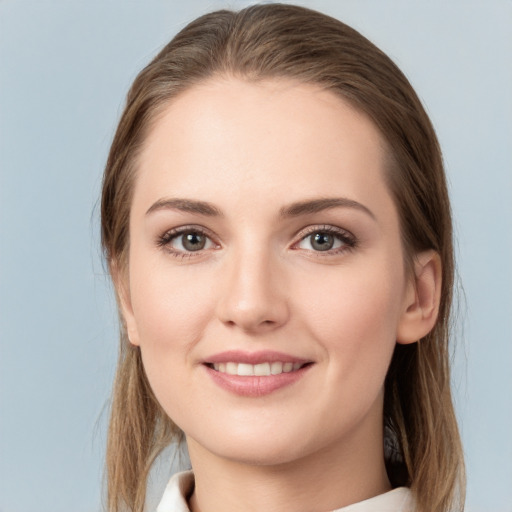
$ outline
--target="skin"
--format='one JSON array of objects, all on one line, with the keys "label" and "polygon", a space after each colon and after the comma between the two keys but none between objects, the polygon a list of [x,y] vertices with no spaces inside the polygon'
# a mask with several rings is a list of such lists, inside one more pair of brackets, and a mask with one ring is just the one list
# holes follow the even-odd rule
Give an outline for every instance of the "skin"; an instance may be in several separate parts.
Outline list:
[{"label": "skin", "polygon": [[[391,489],[383,463],[382,430],[383,384],[396,342],[414,343],[431,329],[438,314],[440,263],[435,253],[416,255],[414,276],[406,274],[397,212],[385,180],[385,145],[372,121],[334,94],[312,85],[283,81],[249,83],[233,78],[216,78],[185,91],[169,105],[150,131],[140,158],[131,211],[128,279],[118,281],[130,342],[140,347],[149,382],[164,410],[185,433],[197,483],[189,504],[193,511],[211,512],[216,510],[327,511],[366,499]],[[283,352],[312,362],[302,377],[291,385],[260,397],[239,396],[216,385],[203,364],[214,354],[235,349],[250,353],[263,350]],[[295,215],[281,214],[290,204],[326,198],[345,198],[353,203]],[[172,239],[169,231],[184,226],[205,230],[208,238],[202,251],[186,251],[179,236]],[[311,232],[323,233],[327,226],[342,233],[331,250],[321,252],[312,245]],[[217,216],[164,205],[170,198],[207,202],[217,210]]]}]

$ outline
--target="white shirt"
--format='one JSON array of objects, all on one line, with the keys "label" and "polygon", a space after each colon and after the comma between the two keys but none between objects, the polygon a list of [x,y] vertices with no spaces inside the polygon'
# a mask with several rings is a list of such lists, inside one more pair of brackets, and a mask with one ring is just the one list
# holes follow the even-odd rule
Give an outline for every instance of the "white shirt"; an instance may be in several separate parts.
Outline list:
[{"label": "white shirt", "polygon": [[[410,490],[405,487],[400,487],[388,492],[361,502],[338,509],[331,512],[413,512],[414,508],[414,501]],[[175,474],[167,485],[160,503],[155,512],[190,512],[188,507],[186,498],[190,493],[194,484],[194,478],[192,470]]]}]

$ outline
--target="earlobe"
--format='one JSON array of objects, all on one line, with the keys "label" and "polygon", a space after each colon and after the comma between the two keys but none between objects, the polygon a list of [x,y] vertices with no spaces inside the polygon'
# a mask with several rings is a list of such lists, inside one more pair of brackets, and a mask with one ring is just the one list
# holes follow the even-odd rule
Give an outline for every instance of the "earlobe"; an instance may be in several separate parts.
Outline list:
[{"label": "earlobe", "polygon": [[417,254],[414,259],[414,274],[411,278],[405,295],[404,307],[397,330],[397,343],[403,344],[414,343],[429,333],[435,325],[437,320],[441,295],[442,270],[440,257],[437,252],[431,250]]},{"label": "earlobe", "polygon": [[117,298],[118,305],[126,327],[126,331],[129,341],[132,345],[139,346],[139,336],[131,302],[130,290],[128,272],[123,270],[114,262],[110,264],[110,270]]}]

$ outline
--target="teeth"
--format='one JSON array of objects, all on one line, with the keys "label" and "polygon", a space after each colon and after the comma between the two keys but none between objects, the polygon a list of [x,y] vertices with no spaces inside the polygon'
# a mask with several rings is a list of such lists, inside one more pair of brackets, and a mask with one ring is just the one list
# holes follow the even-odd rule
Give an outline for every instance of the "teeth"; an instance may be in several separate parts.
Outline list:
[{"label": "teeth", "polygon": [[283,363],[279,362],[273,362],[271,365],[270,370],[272,375],[276,375],[282,373],[283,371]]},{"label": "teeth", "polygon": [[230,362],[226,363],[226,373],[232,375],[237,375],[238,369],[238,364],[233,362]]},{"label": "teeth", "polygon": [[254,366],[254,375],[261,376],[268,376],[271,374],[270,365],[269,363],[263,363],[255,365]]},{"label": "teeth", "polygon": [[254,366],[250,364],[238,363],[238,368],[237,375],[244,376],[249,376],[254,375]]},{"label": "teeth", "polygon": [[287,373],[298,370],[302,367],[302,363],[280,362],[267,362],[254,365],[243,363],[228,362],[226,363],[214,363],[213,368],[217,371],[231,375],[246,376],[264,376],[277,375],[283,373]]}]

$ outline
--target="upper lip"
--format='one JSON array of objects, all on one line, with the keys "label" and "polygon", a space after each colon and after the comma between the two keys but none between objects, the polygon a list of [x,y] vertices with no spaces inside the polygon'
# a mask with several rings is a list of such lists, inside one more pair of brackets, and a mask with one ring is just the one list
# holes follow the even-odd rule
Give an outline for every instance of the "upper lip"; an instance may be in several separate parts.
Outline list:
[{"label": "upper lip", "polygon": [[310,360],[279,352],[271,351],[246,352],[238,350],[228,350],[211,356],[205,359],[203,363],[223,363],[232,362],[250,364],[254,365],[268,362],[299,363],[304,364],[310,362]]}]

